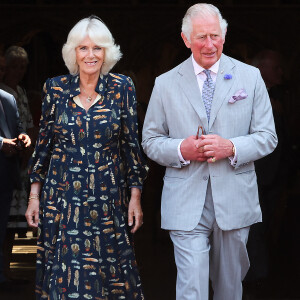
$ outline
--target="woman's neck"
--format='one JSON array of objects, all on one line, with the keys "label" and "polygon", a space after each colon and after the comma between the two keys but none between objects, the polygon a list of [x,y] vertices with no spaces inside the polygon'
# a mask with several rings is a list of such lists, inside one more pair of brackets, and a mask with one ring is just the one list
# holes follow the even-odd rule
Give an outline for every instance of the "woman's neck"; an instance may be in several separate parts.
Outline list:
[{"label": "woman's neck", "polygon": [[99,73],[90,75],[91,74],[86,74],[80,73],[79,75],[80,81],[80,85],[86,89],[94,89],[95,91],[95,88],[98,82],[99,76],[100,75]]}]

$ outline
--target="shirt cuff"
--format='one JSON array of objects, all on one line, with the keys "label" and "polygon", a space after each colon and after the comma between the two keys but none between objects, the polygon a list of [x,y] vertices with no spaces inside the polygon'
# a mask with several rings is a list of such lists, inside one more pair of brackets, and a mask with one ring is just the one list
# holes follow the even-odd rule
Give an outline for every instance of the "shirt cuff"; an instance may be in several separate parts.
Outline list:
[{"label": "shirt cuff", "polygon": [[234,153],[236,155],[232,156],[229,156],[228,158],[230,162],[231,166],[235,167],[237,163],[237,150],[234,143],[231,141],[231,143],[232,143],[235,150]]},{"label": "shirt cuff", "polygon": [[186,166],[190,164],[190,160],[188,160],[186,161],[183,157],[181,153],[180,147],[182,142],[184,141],[182,140],[179,144],[177,148],[178,155],[180,162],[182,166]]},{"label": "shirt cuff", "polygon": [[3,139],[4,138],[0,137],[0,151],[3,145]]}]

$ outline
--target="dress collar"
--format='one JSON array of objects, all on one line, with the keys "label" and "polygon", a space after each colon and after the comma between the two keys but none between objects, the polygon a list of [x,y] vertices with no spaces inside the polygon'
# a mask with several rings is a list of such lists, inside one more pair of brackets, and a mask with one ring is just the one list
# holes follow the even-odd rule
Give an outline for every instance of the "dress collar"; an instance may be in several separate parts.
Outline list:
[{"label": "dress collar", "polygon": [[[79,82],[80,84],[79,75],[72,76],[71,74],[70,85],[70,97],[74,97],[79,95],[80,93],[80,87]],[[99,77],[98,82],[96,86],[95,90],[98,94],[103,95],[106,88],[107,83],[108,75],[104,75],[102,73]]]}]

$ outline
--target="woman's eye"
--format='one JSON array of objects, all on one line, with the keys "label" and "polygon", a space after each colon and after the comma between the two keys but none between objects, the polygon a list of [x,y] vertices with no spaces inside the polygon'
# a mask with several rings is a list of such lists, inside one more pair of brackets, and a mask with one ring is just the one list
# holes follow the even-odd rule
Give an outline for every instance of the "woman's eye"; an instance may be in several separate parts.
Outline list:
[{"label": "woman's eye", "polygon": [[96,47],[93,49],[97,50],[101,50],[103,48],[99,47]]}]

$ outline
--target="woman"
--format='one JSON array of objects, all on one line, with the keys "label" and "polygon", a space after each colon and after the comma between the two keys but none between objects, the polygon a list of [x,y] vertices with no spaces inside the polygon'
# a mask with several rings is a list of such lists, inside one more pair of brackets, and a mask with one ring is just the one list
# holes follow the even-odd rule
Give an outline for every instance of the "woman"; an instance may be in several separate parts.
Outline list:
[{"label": "woman", "polygon": [[122,55],[107,27],[96,16],[79,21],[70,32],[66,43],[63,48],[63,57],[71,75],[61,76],[47,80],[44,89],[45,94],[42,111],[39,137],[30,169],[31,189],[26,217],[30,226],[39,227],[37,262],[37,276],[36,291],[37,299],[144,299],[133,250],[129,230],[133,233],[142,225],[142,213],[140,201],[142,184],[147,172],[147,168],[143,161],[138,144],[135,91],[131,79],[123,75],[108,73]]}]

